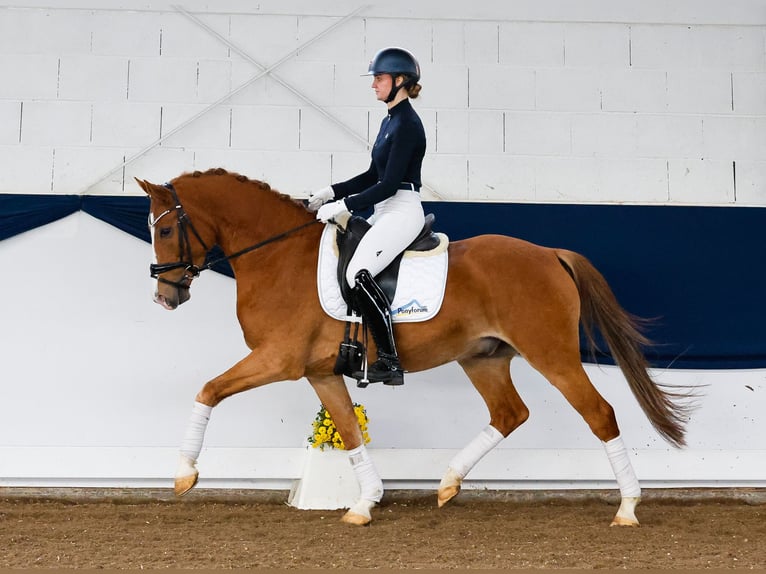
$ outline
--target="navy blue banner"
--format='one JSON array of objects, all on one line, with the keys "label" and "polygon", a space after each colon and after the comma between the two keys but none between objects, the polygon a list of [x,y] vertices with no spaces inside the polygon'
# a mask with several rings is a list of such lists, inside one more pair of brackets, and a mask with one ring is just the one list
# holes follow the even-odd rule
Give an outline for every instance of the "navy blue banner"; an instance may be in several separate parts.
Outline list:
[{"label": "navy blue banner", "polygon": [[[435,229],[455,240],[486,233],[510,235],[548,246],[574,250],[588,257],[607,279],[623,307],[635,315],[655,319],[647,334],[656,344],[647,354],[656,367],[721,369],[744,368],[766,368],[766,266],[766,208],[593,205],[509,204],[458,202],[425,202],[424,209],[436,215]],[[82,210],[145,241],[150,240],[147,228],[148,201],[147,197],[66,196],[0,194],[0,240]],[[231,269],[225,264],[215,270],[231,275]],[[599,362],[611,362],[608,357],[599,357]]]}]

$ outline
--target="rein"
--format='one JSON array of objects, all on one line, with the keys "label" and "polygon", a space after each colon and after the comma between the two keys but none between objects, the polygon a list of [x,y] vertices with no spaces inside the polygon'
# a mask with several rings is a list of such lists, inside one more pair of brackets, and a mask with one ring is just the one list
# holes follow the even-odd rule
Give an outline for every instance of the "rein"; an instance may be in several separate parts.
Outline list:
[{"label": "rein", "polygon": [[[187,229],[187,225],[207,253],[211,250],[202,239],[186,213],[179,199],[176,190],[170,182],[163,185],[172,193],[175,204],[174,208],[177,213],[177,218],[179,230],[179,260],[173,263],[157,264],[150,264],[150,275],[159,281],[180,288],[188,289],[192,279],[198,277],[202,271],[212,268],[216,264],[234,259],[265,246],[283,239],[294,233],[319,222],[315,219],[275,235],[229,255],[224,255],[206,263],[200,267],[192,263],[191,246]],[[186,271],[182,279],[176,282],[165,279],[161,275],[165,273],[182,267]],[[160,219],[172,211],[167,210],[154,220],[150,219],[149,226],[154,227]]]}]

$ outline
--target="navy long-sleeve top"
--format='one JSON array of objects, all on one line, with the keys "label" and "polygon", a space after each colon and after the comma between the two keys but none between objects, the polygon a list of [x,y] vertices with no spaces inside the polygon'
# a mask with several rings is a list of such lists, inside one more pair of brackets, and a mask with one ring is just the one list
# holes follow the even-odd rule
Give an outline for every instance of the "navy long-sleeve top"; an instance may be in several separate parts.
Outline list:
[{"label": "navy long-sleeve top", "polygon": [[389,110],[387,117],[383,119],[381,127],[371,152],[372,160],[368,170],[349,180],[332,185],[336,199],[345,198],[346,207],[351,211],[363,210],[392,196],[402,187],[401,183],[412,183],[418,191],[421,185],[421,169],[426,147],[425,132],[421,121],[408,99],[404,99]]}]

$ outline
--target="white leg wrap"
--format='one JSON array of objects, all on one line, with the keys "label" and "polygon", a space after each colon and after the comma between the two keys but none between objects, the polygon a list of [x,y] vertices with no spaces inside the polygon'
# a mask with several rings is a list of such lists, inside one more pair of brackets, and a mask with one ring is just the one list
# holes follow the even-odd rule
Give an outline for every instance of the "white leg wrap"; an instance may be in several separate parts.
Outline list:
[{"label": "white leg wrap", "polygon": [[360,487],[360,501],[352,507],[352,510],[363,501],[375,503],[380,501],[384,492],[382,481],[369,455],[365,446],[362,445],[348,452],[350,461]]},{"label": "white leg wrap", "polygon": [[485,455],[502,441],[504,437],[499,431],[489,424],[463,449],[450,462],[449,466],[462,480],[468,473]]},{"label": "white leg wrap", "polygon": [[213,408],[195,401],[186,431],[180,450],[182,457],[188,459],[193,464],[198,459],[202,446],[207,425]]},{"label": "white leg wrap", "polygon": [[641,490],[622,438],[619,436],[609,441],[603,443],[608,458],[616,478],[622,498],[637,498],[641,496]]}]

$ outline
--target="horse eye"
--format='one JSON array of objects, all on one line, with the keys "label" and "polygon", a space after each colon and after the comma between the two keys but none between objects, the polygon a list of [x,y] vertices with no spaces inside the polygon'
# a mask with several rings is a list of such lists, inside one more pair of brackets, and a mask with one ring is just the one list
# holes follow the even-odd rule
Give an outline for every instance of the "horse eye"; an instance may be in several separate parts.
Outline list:
[{"label": "horse eye", "polygon": [[171,236],[172,232],[172,228],[170,227],[163,227],[162,229],[161,227],[159,234],[160,238],[167,238]]}]

